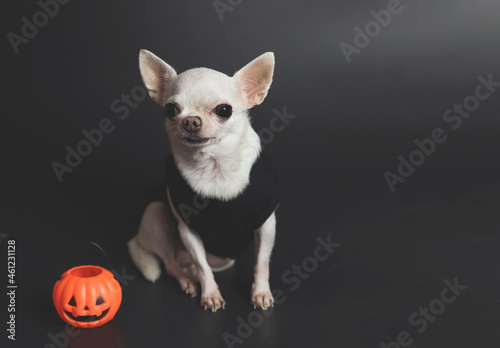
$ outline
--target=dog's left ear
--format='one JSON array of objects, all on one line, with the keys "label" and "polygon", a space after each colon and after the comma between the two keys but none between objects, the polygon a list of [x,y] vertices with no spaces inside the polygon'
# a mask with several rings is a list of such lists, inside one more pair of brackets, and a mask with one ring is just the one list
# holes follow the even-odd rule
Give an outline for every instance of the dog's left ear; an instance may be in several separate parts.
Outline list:
[{"label": "dog's left ear", "polygon": [[243,98],[246,108],[250,108],[255,105],[261,104],[267,94],[269,88],[272,82],[275,62],[274,55],[272,52],[266,52],[249,63],[234,74],[238,88],[243,94]]}]

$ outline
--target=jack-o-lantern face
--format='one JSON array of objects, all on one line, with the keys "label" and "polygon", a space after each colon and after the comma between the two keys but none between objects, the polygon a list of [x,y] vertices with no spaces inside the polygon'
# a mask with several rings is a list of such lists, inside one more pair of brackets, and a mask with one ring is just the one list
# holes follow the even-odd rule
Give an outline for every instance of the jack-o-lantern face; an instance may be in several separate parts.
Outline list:
[{"label": "jack-o-lantern face", "polygon": [[96,266],[79,266],[66,271],[55,285],[53,291],[53,301],[58,313],[62,319],[74,326],[85,328],[91,328],[99,326],[107,322],[113,318],[121,304],[122,296],[121,288],[119,284],[114,278],[113,274],[104,268]]}]

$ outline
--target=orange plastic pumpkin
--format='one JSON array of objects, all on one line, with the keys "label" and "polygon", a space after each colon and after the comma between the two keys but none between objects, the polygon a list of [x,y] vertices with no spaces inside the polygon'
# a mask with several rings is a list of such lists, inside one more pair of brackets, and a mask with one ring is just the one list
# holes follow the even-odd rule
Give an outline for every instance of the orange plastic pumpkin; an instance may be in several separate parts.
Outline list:
[{"label": "orange plastic pumpkin", "polygon": [[120,285],[111,272],[104,268],[98,266],[86,265],[72,268],[65,272],[60,280],[56,282],[53,291],[53,302],[60,317],[68,323],[74,326],[84,328],[93,328],[104,324],[111,320],[115,315],[121,303],[122,297],[122,293]]}]

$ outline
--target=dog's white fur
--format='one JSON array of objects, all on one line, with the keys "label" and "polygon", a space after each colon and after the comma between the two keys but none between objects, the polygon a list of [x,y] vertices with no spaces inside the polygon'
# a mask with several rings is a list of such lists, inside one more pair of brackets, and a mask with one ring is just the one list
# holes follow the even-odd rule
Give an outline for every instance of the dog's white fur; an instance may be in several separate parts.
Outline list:
[{"label": "dog's white fur", "polygon": [[[270,51],[258,57],[230,77],[222,73],[206,68],[191,69],[178,75],[172,67],[149,51],[141,50],[139,57],[139,64],[142,77],[151,98],[163,107],[168,103],[174,103],[180,110],[174,118],[167,118],[166,126],[176,164],[182,176],[196,193],[206,197],[222,200],[229,200],[238,196],[249,183],[250,170],[261,150],[260,139],[251,126],[247,110],[262,102],[266,96],[271,83],[274,69],[274,55]],[[167,272],[176,278],[185,292],[193,297],[197,295],[197,280],[202,285],[201,305],[214,311],[225,306],[225,302],[214,279],[213,272],[231,267],[235,260],[220,258],[205,252],[200,236],[184,223],[173,206],[167,189],[170,206],[160,202],[152,202],[145,210],[138,233],[128,244],[131,257],[146,279],[155,282],[162,272],[157,257],[164,262]],[[269,262],[274,242],[276,221],[274,212],[263,225],[255,231],[256,264],[254,270],[254,283],[252,287],[251,301],[254,306],[266,309],[274,304],[269,285]],[[196,139],[204,142],[192,142],[194,135],[183,129],[183,121],[190,116],[197,116],[201,121],[201,127],[196,133]],[[222,104],[232,105],[232,117],[223,120],[215,114],[216,107]]]}]

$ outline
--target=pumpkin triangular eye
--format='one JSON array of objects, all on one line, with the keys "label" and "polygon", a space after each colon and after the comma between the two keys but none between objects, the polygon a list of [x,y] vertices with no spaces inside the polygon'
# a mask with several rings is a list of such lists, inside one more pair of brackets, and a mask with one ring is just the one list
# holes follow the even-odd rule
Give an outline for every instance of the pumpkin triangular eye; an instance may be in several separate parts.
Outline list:
[{"label": "pumpkin triangular eye", "polygon": [[104,301],[100,295],[97,296],[96,305],[100,305],[104,303]]},{"label": "pumpkin triangular eye", "polygon": [[76,302],[74,296],[70,299],[70,300],[68,304],[72,306],[76,306]]}]

